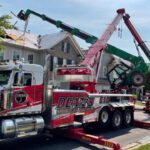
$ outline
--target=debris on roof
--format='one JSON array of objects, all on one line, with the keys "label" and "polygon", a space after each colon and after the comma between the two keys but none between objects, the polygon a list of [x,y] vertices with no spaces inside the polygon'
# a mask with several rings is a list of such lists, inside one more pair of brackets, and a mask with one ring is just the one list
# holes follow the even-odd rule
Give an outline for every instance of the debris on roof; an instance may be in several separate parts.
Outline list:
[{"label": "debris on roof", "polygon": [[57,33],[42,35],[37,36],[30,33],[26,32],[25,33],[21,31],[13,29],[5,29],[6,37],[2,39],[4,40],[2,41],[9,43],[18,45],[23,46],[30,48],[39,50],[48,49],[52,48],[54,46],[64,39],[68,37],[68,33],[64,31],[57,32]]}]

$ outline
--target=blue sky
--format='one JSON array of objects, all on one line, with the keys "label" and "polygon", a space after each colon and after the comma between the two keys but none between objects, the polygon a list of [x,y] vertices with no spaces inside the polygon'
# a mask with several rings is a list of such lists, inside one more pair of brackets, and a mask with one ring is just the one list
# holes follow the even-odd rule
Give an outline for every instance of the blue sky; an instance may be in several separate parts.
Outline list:
[{"label": "blue sky", "polygon": [[[16,14],[22,9],[26,10],[27,9],[32,9],[40,13],[46,14],[48,16],[58,20],[62,20],[62,21],[86,31],[98,37],[102,34],[104,30],[116,15],[116,10],[120,8],[125,8],[127,13],[130,14],[132,23],[133,23],[147,45],[150,47],[150,1],[146,0],[120,0],[122,1],[114,0],[23,0],[1,0],[0,3],[1,7],[0,8],[0,15],[9,14],[11,15],[11,11]],[[132,54],[136,55],[137,53],[133,41],[132,37],[125,25],[121,22],[118,26],[122,28],[122,38],[118,38],[118,32],[114,33],[109,42],[109,43],[119,47],[123,49]],[[48,23],[44,22],[35,16],[31,16],[29,22],[28,29],[32,33],[39,35],[52,33],[57,32],[61,30]],[[14,24],[17,20],[18,21],[16,26],[21,30],[25,29],[24,28],[24,23],[13,16],[12,15],[13,19],[10,21]],[[83,40],[77,39],[81,47],[87,48],[91,45],[85,43]]]}]

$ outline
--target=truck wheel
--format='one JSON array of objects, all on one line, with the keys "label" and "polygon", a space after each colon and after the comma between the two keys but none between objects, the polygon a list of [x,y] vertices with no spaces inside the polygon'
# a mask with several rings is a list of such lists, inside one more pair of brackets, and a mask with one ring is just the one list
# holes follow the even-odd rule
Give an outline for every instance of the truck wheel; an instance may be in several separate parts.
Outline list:
[{"label": "truck wheel", "polygon": [[138,72],[134,72],[131,77],[132,83],[132,84],[136,86],[140,86],[144,84],[144,75],[143,74]]},{"label": "truck wheel", "polygon": [[106,108],[104,108],[100,111],[99,116],[99,122],[98,120],[99,127],[107,127],[109,125],[110,121],[110,113],[108,109]]},{"label": "truck wheel", "polygon": [[124,127],[130,127],[132,125],[133,121],[133,111],[130,109],[126,109],[123,115],[123,123]]},{"label": "truck wheel", "polygon": [[113,129],[119,129],[121,127],[122,123],[122,115],[121,111],[117,110],[115,111],[114,112],[112,118],[112,125]]}]

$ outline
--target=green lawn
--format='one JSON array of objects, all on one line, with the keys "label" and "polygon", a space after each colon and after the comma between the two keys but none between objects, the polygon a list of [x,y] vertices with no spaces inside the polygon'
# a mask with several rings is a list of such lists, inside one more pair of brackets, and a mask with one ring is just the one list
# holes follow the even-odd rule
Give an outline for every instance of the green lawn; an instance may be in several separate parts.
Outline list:
[{"label": "green lawn", "polygon": [[150,150],[150,144],[145,144],[147,145],[140,146],[139,148],[135,149],[136,150]]}]

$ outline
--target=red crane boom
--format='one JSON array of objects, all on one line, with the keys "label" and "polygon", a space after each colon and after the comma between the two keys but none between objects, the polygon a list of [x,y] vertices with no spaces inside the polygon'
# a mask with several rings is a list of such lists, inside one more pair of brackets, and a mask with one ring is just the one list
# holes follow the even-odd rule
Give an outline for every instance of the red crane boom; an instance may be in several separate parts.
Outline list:
[{"label": "red crane boom", "polygon": [[96,81],[97,81],[99,73],[100,67],[100,58],[103,50],[106,48],[107,44],[108,41],[115,30],[117,25],[118,25],[121,19],[122,19],[125,12],[125,10],[123,9],[118,9],[117,12],[118,13],[116,17],[114,19],[108,26],[100,38],[91,46],[86,55],[84,60],[83,60],[82,64],[83,64],[87,65],[86,64],[90,65],[90,66],[95,68],[96,70],[95,75],[96,73]]}]

